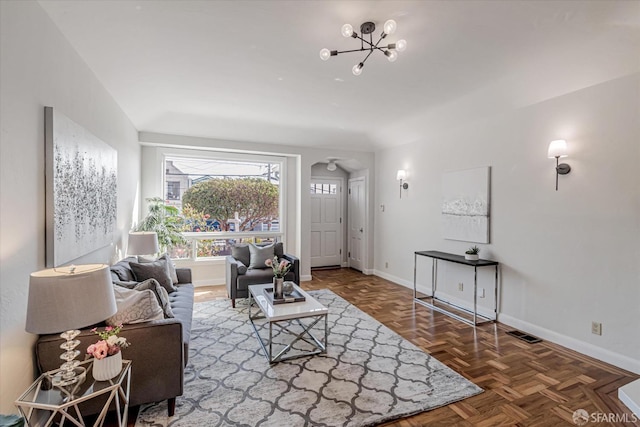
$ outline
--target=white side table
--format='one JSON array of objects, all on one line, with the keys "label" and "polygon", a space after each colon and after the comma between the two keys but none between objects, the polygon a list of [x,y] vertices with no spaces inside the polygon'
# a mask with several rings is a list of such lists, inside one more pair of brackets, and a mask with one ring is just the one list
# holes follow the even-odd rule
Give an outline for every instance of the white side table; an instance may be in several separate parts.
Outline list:
[{"label": "white side table", "polygon": [[106,395],[106,401],[93,426],[102,426],[110,406],[114,403],[118,418],[118,427],[126,427],[128,415],[131,365],[131,361],[123,359],[123,366],[121,372],[113,379],[106,381],[98,381],[93,378],[92,371],[93,359],[81,362],[80,366],[86,369],[86,377],[84,381],[67,387],[52,386],[50,379],[57,371],[51,371],[43,374],[14,402],[29,427],[41,426],[45,427],[53,425],[54,422],[62,427],[67,420],[74,426],[81,427],[85,426],[78,404],[93,399],[99,396]]}]

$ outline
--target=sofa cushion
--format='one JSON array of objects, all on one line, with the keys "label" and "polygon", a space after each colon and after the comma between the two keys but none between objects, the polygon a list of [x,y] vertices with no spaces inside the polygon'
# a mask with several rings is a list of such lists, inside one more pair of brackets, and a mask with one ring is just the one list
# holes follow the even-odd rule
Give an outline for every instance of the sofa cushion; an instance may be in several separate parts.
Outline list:
[{"label": "sofa cushion", "polygon": [[167,263],[169,275],[174,285],[178,283],[178,279],[175,266],[169,255],[166,253],[161,256],[157,258],[153,257],[149,257],[139,256],[138,258],[138,262],[143,263],[150,263],[154,262],[158,260],[165,260]]},{"label": "sofa cushion", "polygon": [[[176,291],[169,293],[169,299],[172,310],[176,319],[181,321],[183,332],[183,340],[185,344],[189,344],[190,338],[191,326],[193,314],[194,298],[194,285],[190,284],[181,284],[176,286]],[[188,355],[188,352],[185,353],[185,359]]]},{"label": "sofa cushion", "polygon": [[137,263],[131,262],[130,265],[137,281],[142,282],[149,279],[154,279],[169,292],[175,291],[176,289],[170,276],[166,260],[157,260],[157,261],[146,263]]},{"label": "sofa cushion", "polygon": [[118,310],[116,314],[106,319],[107,325],[114,326],[121,324],[133,324],[162,319],[164,318],[163,312],[153,292],[149,289],[141,291],[134,290],[119,286],[114,286],[114,293]]},{"label": "sofa cushion", "polygon": [[274,246],[270,245],[261,247],[254,244],[249,244],[250,257],[250,261],[248,269],[262,269],[266,267],[265,262],[270,259],[273,259],[274,255]]},{"label": "sofa cushion", "polygon": [[[273,273],[271,268],[266,268],[262,269],[249,269],[246,274],[237,277],[237,289],[242,290],[246,290],[249,285],[272,283],[273,281]],[[295,281],[295,274],[291,271],[285,276],[285,280],[291,281]]]}]

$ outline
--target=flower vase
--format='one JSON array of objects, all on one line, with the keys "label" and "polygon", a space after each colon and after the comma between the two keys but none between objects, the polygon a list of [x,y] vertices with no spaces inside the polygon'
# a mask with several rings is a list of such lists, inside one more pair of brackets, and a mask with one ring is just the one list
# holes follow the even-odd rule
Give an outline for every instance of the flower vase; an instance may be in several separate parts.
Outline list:
[{"label": "flower vase", "polygon": [[122,368],[122,356],[121,352],[118,352],[113,355],[106,357],[102,359],[94,359],[93,364],[93,376],[95,380],[102,381],[106,381],[111,379],[117,376],[121,372]]},{"label": "flower vase", "polygon": [[283,286],[284,278],[278,277],[273,277],[273,282],[274,298],[280,299],[283,298]]}]

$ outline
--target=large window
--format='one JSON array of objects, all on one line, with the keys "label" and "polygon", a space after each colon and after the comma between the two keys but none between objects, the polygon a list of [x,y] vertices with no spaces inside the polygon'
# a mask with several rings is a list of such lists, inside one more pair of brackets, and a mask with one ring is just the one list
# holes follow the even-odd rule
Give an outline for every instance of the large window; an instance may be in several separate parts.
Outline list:
[{"label": "large window", "polygon": [[280,158],[238,159],[199,157],[187,157],[170,155],[165,157],[164,174],[165,203],[178,207],[182,219],[181,227],[188,244],[172,248],[171,257],[179,259],[209,259],[231,254],[231,245],[242,242],[268,242],[281,240],[282,234],[280,224],[282,208],[281,173],[284,164]]}]

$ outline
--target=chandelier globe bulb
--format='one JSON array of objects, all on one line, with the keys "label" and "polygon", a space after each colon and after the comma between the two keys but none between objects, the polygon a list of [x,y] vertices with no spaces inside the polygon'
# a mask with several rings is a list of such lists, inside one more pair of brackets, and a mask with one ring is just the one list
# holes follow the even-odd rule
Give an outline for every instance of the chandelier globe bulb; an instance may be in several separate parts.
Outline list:
[{"label": "chandelier globe bulb", "polygon": [[352,25],[348,24],[344,24],[341,29],[341,32],[343,36],[347,38],[352,36],[353,32],[353,28]]},{"label": "chandelier globe bulb", "polygon": [[398,52],[402,52],[406,50],[407,44],[406,40],[402,39],[396,42],[396,49]]},{"label": "chandelier globe bulb", "polygon": [[384,24],[384,33],[387,35],[391,35],[396,32],[397,25],[395,20],[389,19]]},{"label": "chandelier globe bulb", "polygon": [[386,55],[389,62],[395,62],[397,59],[398,55],[396,51],[394,50],[389,50],[385,52],[385,56]]},{"label": "chandelier globe bulb", "polygon": [[363,63],[359,63],[359,64],[354,65],[353,69],[352,67],[352,72],[355,76],[359,76],[362,73]]},{"label": "chandelier globe bulb", "polygon": [[321,49],[319,54],[321,59],[324,61],[328,60],[330,58],[331,54],[329,50],[330,49],[324,48],[322,49]]}]

